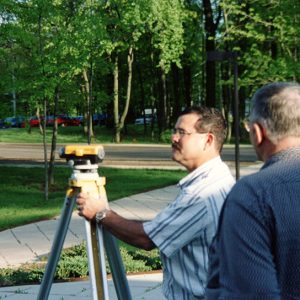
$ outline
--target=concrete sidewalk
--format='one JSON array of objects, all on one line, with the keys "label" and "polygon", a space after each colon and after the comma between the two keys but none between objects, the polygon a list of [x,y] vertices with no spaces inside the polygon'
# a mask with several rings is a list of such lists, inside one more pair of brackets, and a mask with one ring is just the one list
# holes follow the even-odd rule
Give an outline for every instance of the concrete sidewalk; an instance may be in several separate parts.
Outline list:
[{"label": "concrete sidewalk", "polygon": [[[132,297],[132,300],[165,300],[162,294],[161,288],[162,278],[162,272],[157,273],[152,273],[140,275],[133,275],[127,276],[128,281]],[[53,283],[48,300],[88,300],[92,298],[90,281],[74,281],[76,282],[57,283]],[[39,291],[39,285],[29,285],[23,286],[6,287],[0,288],[0,299],[17,300],[31,300],[36,299]],[[108,282],[109,300],[118,300],[111,278]]]},{"label": "concrete sidewalk", "polygon": [[[18,227],[0,232],[0,268],[15,267],[27,262],[38,262],[41,256],[48,254],[52,245],[58,222],[58,218],[50,220],[43,221]],[[169,203],[174,199],[178,192],[177,186],[170,186],[168,187],[126,197],[110,203],[110,207],[119,214],[127,218],[139,220],[147,220],[151,219]],[[164,299],[161,291],[162,273],[153,273],[127,276],[132,294],[134,300],[145,299],[153,299],[160,300]],[[89,281],[78,281],[69,283],[59,283],[53,284],[49,299],[91,299],[90,289],[90,285]],[[85,238],[85,231],[84,220],[77,215],[77,213],[73,213],[72,218],[64,245],[65,248],[80,244]],[[39,288],[38,284],[30,286],[4,287],[0,288],[0,299],[4,298],[11,299],[35,299]],[[258,170],[262,164],[253,165],[241,167],[240,176],[245,176]],[[112,281],[109,279],[110,299],[117,299],[115,293]]]}]

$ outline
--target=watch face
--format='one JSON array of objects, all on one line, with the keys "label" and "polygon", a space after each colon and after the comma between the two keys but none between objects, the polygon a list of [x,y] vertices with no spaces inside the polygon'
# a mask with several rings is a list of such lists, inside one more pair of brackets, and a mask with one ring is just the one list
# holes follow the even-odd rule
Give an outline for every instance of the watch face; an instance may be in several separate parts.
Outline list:
[{"label": "watch face", "polygon": [[95,216],[96,222],[98,222],[105,218],[106,216],[106,214],[107,210],[103,210],[105,211],[97,212],[96,214],[96,218]]}]

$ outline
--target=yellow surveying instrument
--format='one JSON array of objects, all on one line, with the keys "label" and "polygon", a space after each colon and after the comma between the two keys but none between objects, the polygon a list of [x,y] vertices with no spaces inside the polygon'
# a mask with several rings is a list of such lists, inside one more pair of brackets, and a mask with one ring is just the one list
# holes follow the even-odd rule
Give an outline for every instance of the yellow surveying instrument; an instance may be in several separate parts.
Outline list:
[{"label": "yellow surveying instrument", "polygon": [[[44,300],[48,299],[56,269],[65,239],[78,193],[83,191],[102,199],[98,201],[107,201],[105,186],[105,177],[99,177],[98,172],[98,165],[103,159],[105,154],[102,145],[68,145],[60,150],[59,154],[61,158],[65,158],[74,171],[69,179],[69,187],[66,193],[65,200],[60,219],[48,261],[39,291],[37,300]],[[90,278],[93,300],[109,300],[104,248],[109,263],[117,296],[119,300],[131,300],[131,296],[120,253],[115,238],[99,224],[93,222],[85,221],[88,260],[89,266],[89,278]]]}]

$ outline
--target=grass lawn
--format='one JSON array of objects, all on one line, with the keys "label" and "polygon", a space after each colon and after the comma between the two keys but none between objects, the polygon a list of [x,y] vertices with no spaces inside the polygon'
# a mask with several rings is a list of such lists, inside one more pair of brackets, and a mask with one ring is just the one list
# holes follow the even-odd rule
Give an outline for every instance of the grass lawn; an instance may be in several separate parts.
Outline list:
[{"label": "grass lawn", "polygon": [[[34,127],[29,132],[29,128],[16,128],[0,129],[0,142],[15,143],[42,143],[42,136],[38,128]],[[150,128],[147,128],[147,133],[145,134],[143,125],[127,125],[125,130],[123,130],[122,139],[122,143],[156,143],[160,142],[158,138],[157,130],[155,130],[155,137],[151,139]],[[57,138],[59,143],[87,143],[87,137],[83,130],[83,127],[79,126],[72,127],[59,127]],[[113,128],[108,128],[105,126],[94,126],[94,137],[92,140],[93,143],[109,143],[113,142],[114,134]],[[51,143],[52,133],[52,128],[47,126],[46,133],[46,138],[48,143]],[[166,136],[166,143],[170,141],[170,134]]]},{"label": "grass lawn", "polygon": [[[73,171],[67,167],[57,167],[55,170],[55,185],[50,189],[48,202],[44,200],[44,169],[39,167],[32,168],[4,166],[0,166],[0,231],[28,223],[53,217],[59,214],[62,208],[65,196],[65,192],[68,186],[68,179]],[[168,170],[128,169],[101,168],[98,175],[106,177],[106,190],[109,202],[126,196],[177,183],[187,172],[179,170],[173,171]]]},{"label": "grass lawn", "polygon": [[[159,137],[157,128],[155,128],[153,137],[151,137],[151,131],[148,125],[147,130],[145,134],[143,125],[133,125],[131,124],[126,126],[121,136],[121,143],[127,143],[146,144],[157,143],[170,144],[171,138],[171,130],[167,130]],[[16,128],[0,129],[0,142],[11,143],[42,143],[42,136],[38,128],[33,127],[29,132],[29,128]],[[79,126],[75,126],[71,127],[58,127],[57,143],[65,144],[72,143],[87,143],[87,137],[83,130],[83,127]],[[108,128],[105,126],[94,126],[94,136],[91,141],[93,143],[100,143],[102,144],[114,142],[114,132],[113,128]],[[249,145],[250,142],[248,133],[241,129],[240,145],[244,144]],[[51,143],[52,135],[52,127],[47,127],[46,132],[46,139],[48,144]],[[234,136],[228,145],[234,145]]]}]

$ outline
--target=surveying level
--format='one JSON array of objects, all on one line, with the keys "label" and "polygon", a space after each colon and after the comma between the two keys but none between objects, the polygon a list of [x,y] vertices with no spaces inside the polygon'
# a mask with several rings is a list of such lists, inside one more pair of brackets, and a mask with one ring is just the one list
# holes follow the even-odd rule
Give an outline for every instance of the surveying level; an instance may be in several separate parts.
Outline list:
[{"label": "surveying level", "polygon": [[93,164],[97,164],[103,161],[105,154],[103,147],[104,146],[98,145],[69,145],[65,147],[60,149],[59,156],[62,158],[66,158],[67,162],[71,161],[78,162],[75,164],[79,164],[81,161],[84,165],[89,163]]},{"label": "surveying level", "polygon": [[[105,188],[105,177],[99,177],[98,172],[98,165],[104,158],[104,148],[100,145],[68,145],[60,150],[59,154],[61,158],[65,158],[74,171],[69,179],[69,186],[66,192],[65,200],[60,219],[51,250],[46,268],[39,291],[37,300],[47,300],[49,295],[56,269],[63,246],[78,193],[82,191],[100,199],[106,202],[108,208],[108,203]],[[104,248],[110,267],[118,300],[131,300],[131,296],[120,253],[115,238],[99,224],[93,222],[85,221],[89,270],[89,276],[91,284],[93,300],[109,300]]]}]

